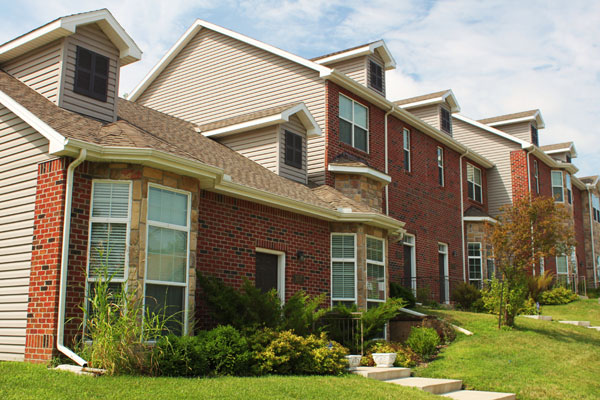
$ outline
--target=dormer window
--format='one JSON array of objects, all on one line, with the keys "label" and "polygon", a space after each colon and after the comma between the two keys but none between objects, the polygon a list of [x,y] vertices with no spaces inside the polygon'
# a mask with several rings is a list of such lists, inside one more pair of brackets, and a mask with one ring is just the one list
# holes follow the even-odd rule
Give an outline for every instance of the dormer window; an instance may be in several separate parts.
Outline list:
[{"label": "dormer window", "polygon": [[567,163],[571,163],[572,162],[572,158],[570,154],[566,154],[566,161]]},{"label": "dormer window", "polygon": [[440,116],[441,120],[441,130],[449,134],[451,134],[452,130],[451,121],[451,116],[450,111],[442,107]]},{"label": "dormer window", "polygon": [[536,145],[534,146],[539,146],[538,131],[538,129],[534,126],[532,124],[531,129],[531,136],[532,144]]},{"label": "dormer window", "polygon": [[303,145],[302,136],[298,135],[286,130],[285,133],[285,164],[297,168],[302,169],[302,165]]},{"label": "dormer window", "polygon": [[74,92],[103,102],[107,101],[108,76],[109,64],[109,59],[106,57],[78,46],[76,56]]},{"label": "dormer window", "polygon": [[383,67],[371,60],[369,66],[370,71],[369,76],[369,81],[370,87],[378,91],[383,93],[384,84]]}]

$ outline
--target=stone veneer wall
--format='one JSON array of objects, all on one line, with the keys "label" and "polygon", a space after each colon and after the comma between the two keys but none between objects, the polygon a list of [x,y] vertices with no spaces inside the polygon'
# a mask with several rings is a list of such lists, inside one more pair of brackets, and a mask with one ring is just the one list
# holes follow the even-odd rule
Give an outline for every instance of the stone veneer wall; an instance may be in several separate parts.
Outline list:
[{"label": "stone veneer wall", "polygon": [[346,196],[357,202],[361,203],[381,212],[382,211],[383,185],[381,182],[369,178],[365,176],[336,173],[335,176],[335,188]]}]

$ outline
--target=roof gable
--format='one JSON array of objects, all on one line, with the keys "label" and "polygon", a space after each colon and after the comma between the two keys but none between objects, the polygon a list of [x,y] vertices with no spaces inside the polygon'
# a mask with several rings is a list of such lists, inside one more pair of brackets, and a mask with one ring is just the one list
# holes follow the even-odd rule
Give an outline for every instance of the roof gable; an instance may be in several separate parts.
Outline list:
[{"label": "roof gable", "polygon": [[535,121],[538,129],[542,129],[546,126],[542,117],[539,109],[534,109],[536,110],[531,110],[503,115],[499,116],[482,119],[477,121],[479,122],[493,127],[498,126],[511,124],[528,121]]},{"label": "roof gable", "polygon": [[395,104],[405,109],[410,109],[423,106],[442,103],[446,103],[450,106],[451,112],[460,112],[460,107],[456,98],[452,90],[450,89],[428,94],[405,99],[394,101]]},{"label": "roof gable", "polygon": [[385,64],[384,66],[385,70],[391,70],[396,68],[396,63],[391,53],[383,40],[380,40],[370,43],[331,53],[311,59],[313,61],[319,64],[326,65],[357,57],[368,55],[377,52],[383,60]]}]

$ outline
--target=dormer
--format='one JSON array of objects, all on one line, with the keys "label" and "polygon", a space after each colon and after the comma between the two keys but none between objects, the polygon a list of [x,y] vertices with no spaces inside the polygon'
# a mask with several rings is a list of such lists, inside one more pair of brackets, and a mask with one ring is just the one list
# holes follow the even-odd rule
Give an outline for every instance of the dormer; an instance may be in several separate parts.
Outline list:
[{"label": "dormer", "polygon": [[539,146],[538,130],[545,127],[544,121],[539,110],[538,109],[493,117],[480,120],[478,122],[500,130],[529,143]]},{"label": "dormer", "polygon": [[356,81],[365,86],[384,96],[386,92],[385,87],[385,71],[395,69],[396,63],[385,43],[383,40],[374,42],[329,54],[318,57],[311,60],[317,63],[334,69],[345,74]]},{"label": "dormer", "polygon": [[293,103],[269,108],[262,110],[204,124],[197,127],[198,132],[219,142],[281,176],[303,184],[308,184],[307,163],[307,140],[316,137],[321,137],[322,133],[319,126],[310,113],[304,103]]},{"label": "dormer", "polygon": [[0,46],[0,68],[37,91],[62,108],[106,122],[116,122],[120,67],[140,60],[142,52],[107,9],[94,11],[62,17],[4,44]]},{"label": "dormer", "polygon": [[561,162],[566,163],[572,163],[572,159],[577,157],[577,153],[573,142],[564,142],[566,143],[561,143],[542,146],[539,148],[554,159]]},{"label": "dormer", "polygon": [[395,104],[411,113],[424,121],[430,125],[451,136],[452,136],[452,113],[456,112],[460,112],[460,107],[451,89],[441,91],[419,96],[396,101]]}]

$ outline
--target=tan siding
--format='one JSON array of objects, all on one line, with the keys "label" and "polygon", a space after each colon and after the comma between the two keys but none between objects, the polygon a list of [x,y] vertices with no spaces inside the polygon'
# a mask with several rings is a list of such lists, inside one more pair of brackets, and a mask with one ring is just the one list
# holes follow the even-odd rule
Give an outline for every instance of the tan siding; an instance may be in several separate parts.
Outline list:
[{"label": "tan siding", "polygon": [[[306,130],[299,119],[295,116],[292,116],[288,122],[280,126],[279,149],[280,147],[279,168],[279,175],[298,182],[305,184],[307,183],[306,162]],[[298,134],[302,136],[303,140],[303,153],[302,168],[300,169],[285,164],[285,130]]]},{"label": "tan siding", "polygon": [[367,58],[368,57],[364,56],[354,58],[327,65],[328,67],[333,68],[345,74],[359,83],[367,87]]},{"label": "tan siding", "polygon": [[257,130],[251,132],[233,135],[219,139],[218,141],[235,151],[263,166],[273,172],[277,174],[277,125]]},{"label": "tan siding", "polygon": [[61,66],[62,64],[62,51],[63,41],[59,40],[23,55],[0,66],[3,69],[9,74],[15,77],[57,104],[58,102],[58,96]]},{"label": "tan siding", "polygon": [[428,124],[440,130],[440,104],[434,104],[436,105],[431,105],[409,109],[408,111]]},{"label": "tan siding", "polygon": [[512,202],[512,181],[510,159],[510,151],[521,149],[518,144],[464,122],[455,118],[452,119],[453,128],[453,138],[470,148],[494,163],[495,167],[487,171],[487,183],[488,203],[489,213],[493,216],[497,216],[501,206]]},{"label": "tan siding", "polygon": [[[76,33],[65,39],[65,67],[63,71],[63,85],[61,86],[60,105],[66,109],[102,120],[111,122],[116,120],[116,101],[118,94],[119,51],[96,24],[92,24],[78,27]],[[110,58],[107,101],[103,102],[73,92],[75,73],[76,51],[77,45]]]},{"label": "tan siding", "polygon": [[37,164],[51,158],[48,154],[48,141],[6,108],[0,106],[0,360],[22,360],[24,352],[27,303],[34,217],[35,195],[37,179]]},{"label": "tan siding", "polygon": [[[300,101],[304,102],[323,131],[325,131],[325,85],[318,72],[273,54],[204,28],[193,38],[137,100],[141,104],[195,123],[205,123],[282,104]],[[324,141],[320,139],[317,146],[309,146],[308,171],[317,180],[324,181]]]},{"label": "tan siding", "polygon": [[494,127],[513,136],[514,136],[531,144],[531,122],[524,122],[520,123],[505,125]]}]

